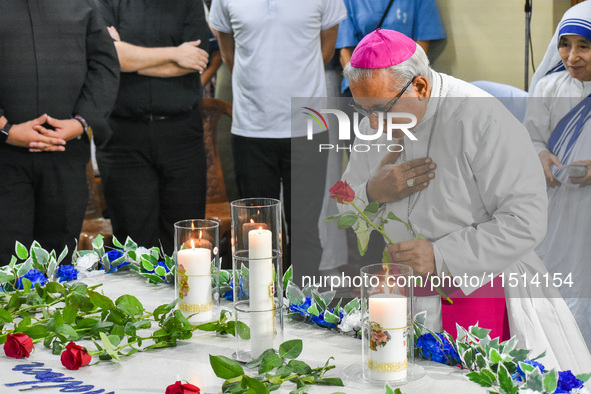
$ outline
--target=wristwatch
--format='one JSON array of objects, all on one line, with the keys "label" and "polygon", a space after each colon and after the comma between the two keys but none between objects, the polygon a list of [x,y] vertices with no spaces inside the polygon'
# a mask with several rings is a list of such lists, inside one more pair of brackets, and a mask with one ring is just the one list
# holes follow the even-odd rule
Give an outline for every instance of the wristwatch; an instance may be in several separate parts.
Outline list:
[{"label": "wristwatch", "polygon": [[12,125],[7,122],[0,130],[0,143],[6,143],[8,136],[8,134],[12,126]]}]

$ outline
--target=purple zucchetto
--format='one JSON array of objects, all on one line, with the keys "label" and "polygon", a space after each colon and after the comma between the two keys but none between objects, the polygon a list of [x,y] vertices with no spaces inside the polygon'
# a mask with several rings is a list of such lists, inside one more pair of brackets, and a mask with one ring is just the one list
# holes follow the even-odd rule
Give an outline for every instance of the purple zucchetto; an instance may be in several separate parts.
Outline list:
[{"label": "purple zucchetto", "polygon": [[392,30],[382,29],[378,29],[364,37],[356,47],[351,57],[350,63],[353,68],[374,69],[384,68],[399,64],[409,59],[415,53],[417,45],[415,41],[403,34]]}]

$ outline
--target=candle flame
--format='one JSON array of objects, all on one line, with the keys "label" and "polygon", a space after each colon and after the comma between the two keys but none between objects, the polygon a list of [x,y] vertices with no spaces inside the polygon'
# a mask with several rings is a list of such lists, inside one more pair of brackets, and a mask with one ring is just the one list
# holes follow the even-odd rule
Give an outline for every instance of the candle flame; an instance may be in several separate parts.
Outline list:
[{"label": "candle flame", "polygon": [[263,228],[263,226],[261,226],[260,225],[259,230],[262,230]]},{"label": "candle flame", "polygon": [[200,230],[199,235],[199,239],[202,239],[202,230]]},{"label": "candle flame", "polygon": [[194,241],[192,238],[191,242],[191,246],[193,250],[195,247]]},{"label": "candle flame", "polygon": [[195,230],[195,225],[193,221],[191,223],[191,230]]},{"label": "candle flame", "polygon": [[251,217],[250,222],[253,223],[254,223],[254,221]]}]

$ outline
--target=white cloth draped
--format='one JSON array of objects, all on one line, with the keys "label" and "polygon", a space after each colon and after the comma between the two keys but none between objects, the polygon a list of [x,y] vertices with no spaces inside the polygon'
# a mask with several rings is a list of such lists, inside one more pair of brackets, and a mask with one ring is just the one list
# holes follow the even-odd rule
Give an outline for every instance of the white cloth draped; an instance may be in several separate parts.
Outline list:
[{"label": "white cloth draped", "polygon": [[[406,160],[425,157],[433,118],[440,102],[429,155],[437,165],[436,176],[421,194],[410,216],[414,231],[423,234],[434,246],[437,272],[455,276],[483,277],[483,273],[496,275],[503,272],[507,279],[511,273],[545,274],[546,270],[533,250],[545,235],[547,208],[547,200],[542,169],[525,129],[504,107],[500,102],[474,86],[446,75],[434,73],[432,92],[425,116],[412,131],[419,141],[404,140]],[[544,362],[549,368],[570,369],[575,373],[591,371],[591,359],[570,311],[556,290],[525,288],[522,284],[510,288],[506,282],[505,291],[512,335],[517,335],[520,347],[532,348],[532,356],[547,351]],[[379,153],[375,149],[368,153],[353,153],[348,167],[342,178],[355,189],[356,195],[367,201],[366,184],[387,152],[384,148]],[[398,222],[390,221],[386,226],[386,232],[396,242],[412,238],[405,227]],[[391,211],[402,219],[408,222],[408,197],[400,201],[386,204],[385,213]],[[360,125],[360,132],[374,134],[366,118]],[[467,294],[476,289],[463,283],[462,290]],[[374,143],[389,144],[384,135]],[[439,91],[443,80],[441,98],[435,97]],[[413,193],[411,203],[418,195]],[[488,276],[481,285],[489,281]]]}]

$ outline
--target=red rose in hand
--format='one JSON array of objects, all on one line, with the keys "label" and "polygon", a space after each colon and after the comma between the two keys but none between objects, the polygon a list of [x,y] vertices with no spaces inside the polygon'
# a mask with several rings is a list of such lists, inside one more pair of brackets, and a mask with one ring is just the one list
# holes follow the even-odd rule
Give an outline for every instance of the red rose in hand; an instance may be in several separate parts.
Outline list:
[{"label": "red rose in hand", "polygon": [[165,394],[199,394],[201,390],[197,387],[189,383],[183,384],[179,381],[172,385],[169,385],[166,390]]},{"label": "red rose in hand", "polygon": [[28,358],[33,347],[33,342],[31,338],[25,334],[21,333],[16,334],[8,334],[4,346],[4,351],[6,356],[14,358]]},{"label": "red rose in hand", "polygon": [[348,202],[352,202],[355,197],[355,193],[351,187],[347,183],[343,181],[338,181],[333,187],[328,190],[331,194],[330,198],[334,198],[339,203]]},{"label": "red rose in hand", "polygon": [[85,348],[77,345],[73,342],[69,342],[65,349],[61,355],[61,361],[63,366],[70,370],[77,370],[81,367],[87,366],[90,363],[92,356],[88,354]]}]

